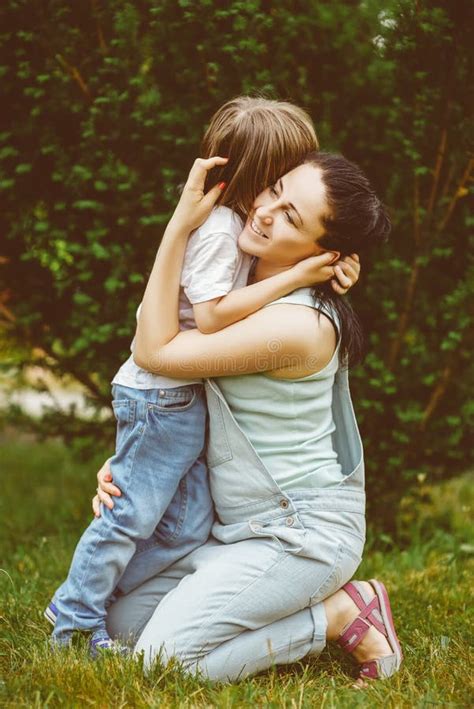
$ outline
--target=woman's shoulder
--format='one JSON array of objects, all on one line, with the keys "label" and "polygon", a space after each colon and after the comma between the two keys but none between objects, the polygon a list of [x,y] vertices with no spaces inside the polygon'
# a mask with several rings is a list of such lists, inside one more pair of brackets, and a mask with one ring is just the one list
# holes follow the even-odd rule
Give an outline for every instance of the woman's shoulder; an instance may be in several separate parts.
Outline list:
[{"label": "woman's shoulder", "polygon": [[[314,337],[319,338],[334,335],[339,336],[339,324],[331,309],[324,304],[320,304],[313,296],[310,288],[306,289],[299,289],[266,305],[260,312],[263,319],[279,329],[290,329],[295,338],[305,341],[310,346],[314,346]],[[317,317],[321,314],[326,317]]]},{"label": "woman's shoulder", "polygon": [[[279,351],[285,346],[288,356],[288,364],[272,368],[273,374],[276,378],[297,379],[317,373],[330,362],[338,348],[338,330],[332,319],[314,307],[310,289],[309,290],[310,299],[306,294],[300,293],[298,297],[286,297],[273,302],[271,307],[266,307],[261,310],[260,332],[272,332],[272,337],[268,347],[271,351]],[[295,365],[294,357],[300,363]]]},{"label": "woman's shoulder", "polygon": [[329,319],[333,321],[337,329],[339,329],[339,320],[337,312],[333,305],[329,302],[314,296],[312,288],[308,287],[297,289],[288,294],[269,303],[266,307],[272,306],[278,304],[283,304],[302,305],[310,307],[326,315]]}]

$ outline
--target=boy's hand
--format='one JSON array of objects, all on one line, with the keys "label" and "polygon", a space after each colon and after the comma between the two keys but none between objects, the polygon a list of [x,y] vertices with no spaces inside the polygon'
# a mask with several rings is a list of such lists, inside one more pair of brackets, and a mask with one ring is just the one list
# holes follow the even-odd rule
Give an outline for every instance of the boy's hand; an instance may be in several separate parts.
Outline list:
[{"label": "boy's hand", "polygon": [[213,157],[208,159],[196,159],[192,167],[177,206],[171,220],[180,230],[188,233],[199,227],[208,217],[222,191],[225,187],[225,183],[221,183],[215,186],[205,194],[204,187],[207,174],[213,167],[226,165],[228,158]]},{"label": "boy's hand", "polygon": [[316,256],[309,257],[299,262],[293,266],[293,271],[297,281],[297,287],[307,287],[326,282],[335,277],[335,269],[332,262],[335,256],[330,252],[325,252]]},{"label": "boy's hand", "polygon": [[308,287],[331,280],[331,284],[336,293],[343,295],[357,282],[360,272],[360,262],[359,257],[356,253],[343,258],[335,264],[331,262],[334,255],[330,252],[326,252],[316,256],[309,257],[296,264],[293,268],[297,282],[297,287]]},{"label": "boy's hand", "polygon": [[334,277],[331,281],[331,284],[336,293],[343,295],[358,281],[361,268],[358,254],[351,254],[350,256],[346,256],[334,265]]}]

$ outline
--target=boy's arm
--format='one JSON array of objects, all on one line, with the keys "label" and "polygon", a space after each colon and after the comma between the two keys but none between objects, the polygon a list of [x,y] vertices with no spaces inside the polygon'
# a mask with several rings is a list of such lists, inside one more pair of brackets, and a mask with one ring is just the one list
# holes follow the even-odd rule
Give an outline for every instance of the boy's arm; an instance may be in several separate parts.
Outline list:
[{"label": "boy's arm", "polygon": [[333,267],[332,263],[334,258],[333,254],[327,252],[319,256],[311,257],[297,264],[293,268],[249,286],[231,291],[226,295],[192,305],[197,328],[204,334],[210,334],[241,320],[273,301],[289,293],[298,288],[311,286],[317,283],[325,282],[333,277],[332,286],[335,291],[342,295],[357,282],[360,271],[360,263],[357,255],[347,256]]},{"label": "boy's arm", "polygon": [[[197,327],[204,334],[214,333],[230,325],[243,319],[273,301],[299,288],[309,285],[308,276],[301,263],[294,267],[257,283],[231,291],[226,295],[204,302],[193,304],[193,311]],[[334,259],[333,254],[326,253],[314,258],[318,258],[317,282],[326,281],[334,275],[334,267],[328,264]],[[314,278],[310,283],[315,283]]]}]

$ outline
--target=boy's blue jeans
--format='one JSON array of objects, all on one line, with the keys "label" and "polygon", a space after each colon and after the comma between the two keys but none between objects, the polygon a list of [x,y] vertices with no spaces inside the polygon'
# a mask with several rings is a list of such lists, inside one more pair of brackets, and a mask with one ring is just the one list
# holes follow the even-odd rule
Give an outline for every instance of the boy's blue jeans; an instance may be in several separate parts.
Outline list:
[{"label": "boy's blue jeans", "polygon": [[203,453],[207,411],[203,384],[161,390],[141,390],[115,385],[113,389],[113,407],[117,423],[116,453],[110,460],[114,483],[122,490],[122,495],[114,498],[114,508],[110,510],[102,505],[100,518],[94,519],[82,536],[76,548],[67,579],[56,592],[53,601],[59,612],[53,635],[58,641],[67,640],[74,629],[94,631],[105,629],[106,606],[114,591],[128,592],[207,541],[213,521],[213,508],[208,485],[207,469]]}]

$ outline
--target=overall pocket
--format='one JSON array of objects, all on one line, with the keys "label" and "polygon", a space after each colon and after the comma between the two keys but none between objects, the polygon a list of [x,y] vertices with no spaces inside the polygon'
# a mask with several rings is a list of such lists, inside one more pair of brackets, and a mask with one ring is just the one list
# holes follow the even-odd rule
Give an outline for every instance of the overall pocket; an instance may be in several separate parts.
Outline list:
[{"label": "overall pocket", "polygon": [[226,430],[222,405],[217,396],[214,395],[209,407],[209,414],[208,433],[206,451],[207,462],[209,468],[213,468],[231,460],[233,456],[229,442]]}]

